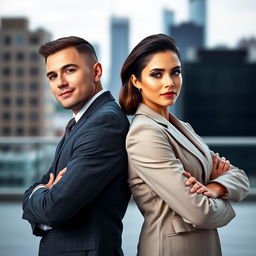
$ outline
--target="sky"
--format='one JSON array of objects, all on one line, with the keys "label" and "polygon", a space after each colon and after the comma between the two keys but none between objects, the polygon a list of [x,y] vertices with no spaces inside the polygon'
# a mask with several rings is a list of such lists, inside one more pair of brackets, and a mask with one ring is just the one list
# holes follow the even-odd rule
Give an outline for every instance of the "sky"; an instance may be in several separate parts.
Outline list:
[{"label": "sky", "polygon": [[[178,24],[182,22],[188,21],[188,0],[89,0],[74,0],[70,1],[58,0],[0,0],[0,18],[7,17],[27,17],[29,20],[29,26],[32,31],[38,28],[43,28],[51,33],[54,39],[65,36],[74,35],[82,37],[91,42],[99,45],[100,53],[100,59],[107,73],[109,71],[110,37],[110,16],[123,17],[128,17],[130,20],[130,47],[131,49],[143,38],[151,34],[163,32],[163,21],[162,14],[164,8],[175,11],[175,22]],[[207,46],[211,48],[220,45],[225,45],[229,47],[235,47],[239,39],[243,37],[256,37],[256,0],[207,0]]]}]

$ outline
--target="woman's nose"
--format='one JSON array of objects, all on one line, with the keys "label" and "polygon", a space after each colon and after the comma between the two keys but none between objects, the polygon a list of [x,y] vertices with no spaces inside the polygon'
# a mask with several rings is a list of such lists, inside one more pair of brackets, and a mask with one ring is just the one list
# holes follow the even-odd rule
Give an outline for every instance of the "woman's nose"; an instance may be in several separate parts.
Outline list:
[{"label": "woman's nose", "polygon": [[172,79],[170,75],[167,75],[165,78],[164,85],[165,83],[165,87],[174,87],[174,84]]}]

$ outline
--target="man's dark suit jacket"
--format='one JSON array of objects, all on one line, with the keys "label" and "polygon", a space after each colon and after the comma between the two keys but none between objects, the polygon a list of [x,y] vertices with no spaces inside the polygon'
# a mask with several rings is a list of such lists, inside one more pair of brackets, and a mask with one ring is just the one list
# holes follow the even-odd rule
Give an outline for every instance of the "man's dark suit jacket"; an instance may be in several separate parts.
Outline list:
[{"label": "man's dark suit jacket", "polygon": [[[37,183],[32,186],[25,192],[23,204],[23,218],[31,223],[34,235],[42,236],[39,251],[39,256],[53,256],[57,255],[78,256],[83,255],[96,256],[115,256],[123,255],[121,247],[122,219],[125,213],[130,196],[127,184],[127,157],[125,149],[125,139],[129,127],[129,123],[125,115],[116,103],[109,92],[105,92],[97,98],[83,115],[71,131],[67,140],[62,139],[57,147],[52,165],[47,174]],[[45,188],[40,188],[29,198],[32,191],[35,186],[48,183],[50,172],[54,173],[55,177],[66,166],[67,170],[61,180],[49,190]],[[54,228],[46,232],[39,229],[38,224],[46,224]]]}]

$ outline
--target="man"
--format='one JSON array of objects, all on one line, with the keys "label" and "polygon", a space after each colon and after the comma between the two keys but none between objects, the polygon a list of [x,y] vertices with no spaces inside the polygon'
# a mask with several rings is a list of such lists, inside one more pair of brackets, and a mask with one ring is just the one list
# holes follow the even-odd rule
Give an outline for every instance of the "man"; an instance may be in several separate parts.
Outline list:
[{"label": "man", "polygon": [[52,166],[39,182],[30,187],[25,193],[23,204],[23,218],[31,223],[34,235],[42,236],[39,248],[39,256],[67,255],[108,256],[123,255],[121,247],[122,219],[126,210],[130,195],[127,184],[127,158],[125,148],[125,139],[129,124],[125,115],[118,106],[109,92],[103,90],[100,80],[102,73],[101,64],[97,62],[97,58],[93,48],[86,40],[76,37],[66,37],[42,45],[39,52],[45,59],[46,67],[52,93],[64,108],[72,110],[74,117],[67,126],[65,134],[57,147]]}]

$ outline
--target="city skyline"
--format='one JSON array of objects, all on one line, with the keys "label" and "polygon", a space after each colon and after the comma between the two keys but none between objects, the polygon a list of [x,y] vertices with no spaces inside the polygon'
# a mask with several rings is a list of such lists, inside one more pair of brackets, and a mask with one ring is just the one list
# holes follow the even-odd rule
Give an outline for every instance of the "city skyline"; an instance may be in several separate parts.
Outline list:
[{"label": "city skyline", "polygon": [[[130,37],[129,47],[130,49],[147,35],[157,33],[164,32],[163,15],[164,9],[173,10],[175,16],[174,20],[176,25],[189,20],[189,15],[188,0],[179,0],[179,2],[172,0],[159,0],[157,4],[152,0],[143,0],[139,1],[107,0],[101,2],[99,6],[90,1],[73,0],[72,5],[58,1],[51,1],[47,0],[43,2],[39,1],[24,0],[20,6],[13,0],[1,0],[0,18],[9,17],[25,17],[29,19],[30,29],[34,30],[40,27],[45,29],[51,33],[54,39],[65,36],[71,35],[75,35],[83,37],[93,43],[99,45],[99,58],[104,67],[103,78],[103,83],[106,79],[106,74],[110,74],[110,47],[111,43],[110,32],[110,22],[112,16],[128,18],[130,22]],[[256,11],[256,1],[252,0],[236,0],[238,1],[226,0],[224,1],[218,0],[208,1],[206,46],[212,48],[220,45],[224,45],[235,48],[240,38],[256,37],[256,22],[254,18]]]}]

